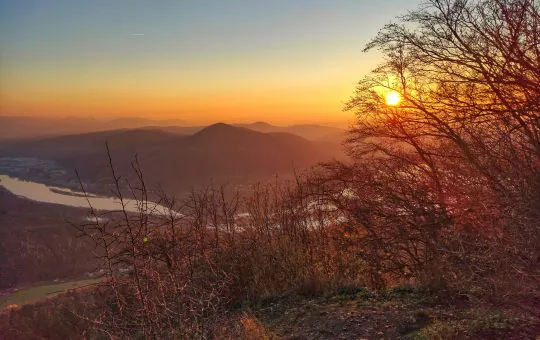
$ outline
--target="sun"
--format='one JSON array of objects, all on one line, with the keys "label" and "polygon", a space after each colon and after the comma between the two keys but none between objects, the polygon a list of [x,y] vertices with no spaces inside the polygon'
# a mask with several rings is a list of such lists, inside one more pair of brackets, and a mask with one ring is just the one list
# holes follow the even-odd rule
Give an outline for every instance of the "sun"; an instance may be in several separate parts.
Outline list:
[{"label": "sun", "polygon": [[386,94],[385,99],[386,105],[391,106],[398,106],[401,101],[401,96],[398,92],[394,91],[393,91]]}]

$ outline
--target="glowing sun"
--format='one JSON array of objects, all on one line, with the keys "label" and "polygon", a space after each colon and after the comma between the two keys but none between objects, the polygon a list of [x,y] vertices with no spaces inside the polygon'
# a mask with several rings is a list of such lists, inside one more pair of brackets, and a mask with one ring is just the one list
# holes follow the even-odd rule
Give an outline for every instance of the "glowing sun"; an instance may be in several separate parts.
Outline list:
[{"label": "glowing sun", "polygon": [[390,92],[391,93],[386,94],[385,99],[386,104],[390,106],[397,106],[401,101],[401,96],[398,92],[394,91]]}]

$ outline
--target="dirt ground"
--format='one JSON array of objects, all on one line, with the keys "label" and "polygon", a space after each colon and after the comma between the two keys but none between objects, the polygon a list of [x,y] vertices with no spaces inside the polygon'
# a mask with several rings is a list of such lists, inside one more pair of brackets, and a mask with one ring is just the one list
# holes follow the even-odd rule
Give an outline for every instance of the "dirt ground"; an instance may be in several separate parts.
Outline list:
[{"label": "dirt ground", "polygon": [[252,307],[252,313],[265,330],[265,337],[271,339],[430,339],[540,339],[540,305],[539,300],[505,306],[481,305],[468,301],[444,301],[444,298],[427,298],[413,292],[401,292],[375,296],[363,291],[358,291],[324,297],[308,298],[293,296],[262,302],[258,305]]}]

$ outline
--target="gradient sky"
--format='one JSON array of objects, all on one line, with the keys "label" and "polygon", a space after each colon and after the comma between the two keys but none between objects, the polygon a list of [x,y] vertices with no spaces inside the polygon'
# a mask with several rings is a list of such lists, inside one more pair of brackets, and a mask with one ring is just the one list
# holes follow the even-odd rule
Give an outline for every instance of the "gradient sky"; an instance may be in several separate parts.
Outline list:
[{"label": "gradient sky", "polygon": [[348,119],[352,115],[341,111],[343,104],[353,92],[355,83],[381,60],[377,53],[362,54],[362,49],[383,25],[394,20],[396,16],[416,7],[420,0],[232,0],[203,1],[69,0],[0,0],[0,115],[81,116],[105,117],[134,116],[153,118],[179,118],[192,123],[266,121],[277,123],[318,122],[336,122]]}]

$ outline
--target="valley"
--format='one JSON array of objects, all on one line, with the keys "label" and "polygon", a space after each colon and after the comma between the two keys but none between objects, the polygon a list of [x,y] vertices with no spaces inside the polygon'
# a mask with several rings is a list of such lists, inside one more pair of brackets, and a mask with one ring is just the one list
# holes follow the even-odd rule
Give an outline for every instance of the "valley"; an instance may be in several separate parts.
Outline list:
[{"label": "valley", "polygon": [[[74,225],[83,224],[89,213],[88,198],[94,208],[103,212],[120,209],[118,202],[113,196],[113,185],[105,144],[109,145],[115,170],[126,180],[137,181],[131,166],[136,155],[150,189],[151,199],[158,200],[152,190],[162,188],[167,194],[182,198],[189,195],[191,188],[199,188],[212,183],[216,185],[227,183],[231,191],[250,193],[252,185],[292,179],[294,175],[322,161],[343,157],[340,147],[334,142],[309,140],[280,130],[292,130],[296,127],[282,128],[263,123],[255,123],[242,126],[221,124],[198,128],[145,128],[113,130],[51,137],[35,137],[0,141],[0,254],[13,254],[0,261],[0,267],[5,274],[0,283],[0,288],[9,289],[44,282],[88,278],[97,268],[89,244],[78,238]],[[325,137],[340,130],[318,126],[302,126],[299,130],[312,137]],[[127,212],[138,212],[135,203],[127,200]],[[75,175],[75,169],[78,169],[86,194],[81,193],[81,184]],[[128,193],[128,186],[122,181],[122,190]]]},{"label": "valley", "polygon": [[159,340],[176,339],[292,339],[505,340],[540,339],[540,6],[539,0],[245,1],[0,1],[0,340],[115,339]]}]

